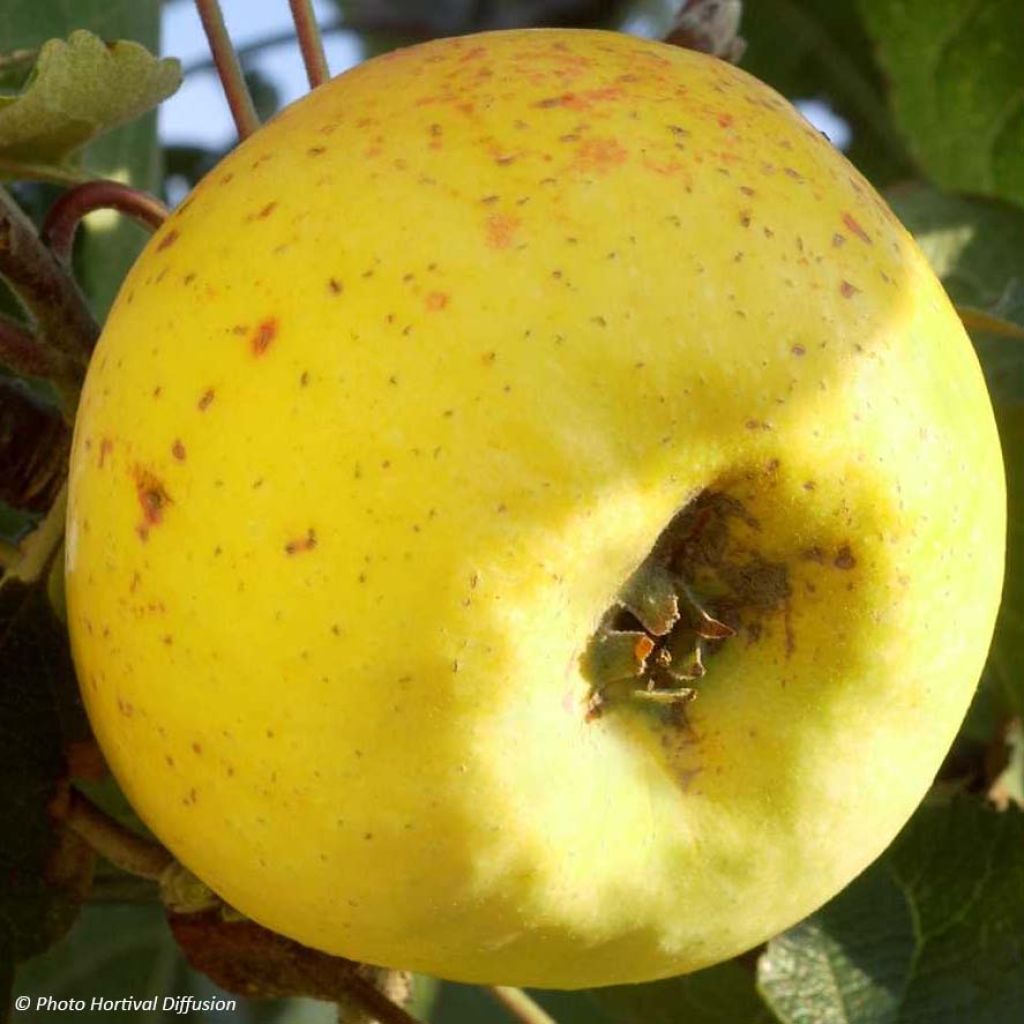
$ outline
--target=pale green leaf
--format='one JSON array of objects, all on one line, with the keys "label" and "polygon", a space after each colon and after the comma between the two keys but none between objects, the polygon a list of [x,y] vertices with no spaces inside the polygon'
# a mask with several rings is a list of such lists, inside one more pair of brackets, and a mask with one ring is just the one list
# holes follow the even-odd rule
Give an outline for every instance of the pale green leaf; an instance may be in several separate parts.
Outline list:
[{"label": "pale green leaf", "polygon": [[1024,814],[1011,810],[999,813],[979,801],[963,799],[923,806],[885,856],[817,913],[771,942],[759,965],[760,990],[780,1021],[790,1024],[1019,1024],[1024,1000],[1024,874]]},{"label": "pale green leaf", "polygon": [[85,29],[72,32],[67,41],[50,40],[41,47],[37,63],[24,90],[17,96],[0,97],[0,175],[10,178],[41,178],[62,181],[74,180],[84,175],[70,160],[84,144],[117,126],[137,118],[175,91],[181,81],[180,64],[172,58],[157,59],[138,43],[124,40],[108,44]]}]

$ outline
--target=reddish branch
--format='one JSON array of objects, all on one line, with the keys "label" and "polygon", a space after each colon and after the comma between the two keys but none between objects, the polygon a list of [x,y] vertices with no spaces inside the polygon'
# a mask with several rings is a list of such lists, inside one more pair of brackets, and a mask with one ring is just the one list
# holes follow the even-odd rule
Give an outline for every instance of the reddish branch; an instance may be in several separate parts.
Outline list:
[{"label": "reddish branch", "polygon": [[27,327],[11,318],[0,314],[0,365],[21,376],[49,379],[59,376],[67,372],[66,359],[60,353],[45,345]]},{"label": "reddish branch", "polygon": [[0,189],[0,272],[35,322],[36,332],[41,342],[65,354],[80,378],[99,333],[99,329],[81,293],[56,257],[42,241],[31,222],[5,190]]},{"label": "reddish branch", "polygon": [[56,256],[65,263],[69,262],[75,234],[81,221],[87,214],[100,209],[113,209],[132,218],[143,226],[154,230],[162,224],[169,211],[156,197],[116,181],[100,180],[88,182],[67,191],[51,206],[43,225],[42,236]]}]

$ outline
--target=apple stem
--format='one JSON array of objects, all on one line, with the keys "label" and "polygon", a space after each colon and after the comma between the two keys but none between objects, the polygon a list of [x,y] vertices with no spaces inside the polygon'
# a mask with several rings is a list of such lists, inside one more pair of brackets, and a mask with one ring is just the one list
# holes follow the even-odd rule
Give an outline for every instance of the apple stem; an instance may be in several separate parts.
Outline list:
[{"label": "apple stem", "polygon": [[328,81],[330,77],[330,73],[324,48],[322,35],[312,8],[311,0],[289,0],[292,15],[310,87],[314,89]]},{"label": "apple stem", "polygon": [[128,829],[94,804],[78,790],[72,788],[69,806],[65,820],[67,825],[95,851],[115,866],[129,873],[147,879],[158,880],[175,861],[166,849]]},{"label": "apple stem", "polygon": [[169,214],[168,209],[155,196],[112,180],[97,180],[84,183],[65,192],[51,207],[43,223],[42,236],[54,254],[65,264],[70,263],[74,238],[80,222],[88,213],[101,209],[113,209],[132,218],[145,227],[156,230]]},{"label": "apple stem", "polygon": [[519,988],[505,986],[490,986],[489,990],[492,995],[510,1014],[513,1018],[525,1024],[556,1024],[555,1020],[537,1003],[525,992]]},{"label": "apple stem", "polygon": [[261,126],[236,52],[227,30],[219,0],[195,0],[195,5],[208,41],[209,47],[240,139],[245,139]]}]

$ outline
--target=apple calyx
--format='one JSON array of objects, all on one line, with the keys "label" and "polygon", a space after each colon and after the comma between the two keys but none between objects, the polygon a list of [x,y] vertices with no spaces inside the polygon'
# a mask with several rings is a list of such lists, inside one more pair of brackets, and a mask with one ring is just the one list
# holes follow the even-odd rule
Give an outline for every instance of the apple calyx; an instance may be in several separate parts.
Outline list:
[{"label": "apple calyx", "polygon": [[729,540],[731,521],[737,519],[756,529],[758,525],[739,500],[725,492],[705,490],[684,506],[668,524],[645,559],[626,582],[592,636],[581,658],[581,670],[591,687],[586,703],[587,719],[596,718],[607,705],[642,702],[651,705],[683,706],[696,698],[698,691],[692,684],[705,677],[706,659],[716,653],[739,629],[744,609],[755,610],[778,604],[789,596],[787,567],[747,553],[740,564]]}]

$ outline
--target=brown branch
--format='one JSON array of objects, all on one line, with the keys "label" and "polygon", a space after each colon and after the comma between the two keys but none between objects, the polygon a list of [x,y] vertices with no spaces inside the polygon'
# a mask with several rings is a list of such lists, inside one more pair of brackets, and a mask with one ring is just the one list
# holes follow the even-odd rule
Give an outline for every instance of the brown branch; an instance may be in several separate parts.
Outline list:
[{"label": "brown branch", "polygon": [[52,505],[64,481],[71,438],[70,427],[56,410],[40,401],[20,381],[7,377],[0,377],[0,500],[14,508],[28,512],[44,512]]},{"label": "brown branch", "polygon": [[392,1000],[369,980],[353,971],[347,980],[346,986],[347,990],[346,995],[353,1001],[359,1004],[370,1019],[378,1024],[422,1024],[419,1020]]},{"label": "brown branch", "polygon": [[13,373],[23,376],[47,379],[62,377],[68,373],[67,358],[57,351],[44,345],[35,335],[22,324],[0,313],[0,363]]},{"label": "brown branch", "polygon": [[97,180],[84,183],[63,193],[49,210],[42,228],[42,236],[56,256],[65,263],[70,263],[73,241],[80,222],[87,214],[100,209],[113,209],[130,217],[145,227],[155,231],[168,216],[169,211],[157,198],[148,193],[112,180]]},{"label": "brown branch", "polygon": [[0,188],[0,272],[34,321],[41,342],[66,355],[72,380],[65,385],[80,384],[89,355],[99,334],[99,328],[77,286],[54,255],[42,241],[31,222],[6,190]]},{"label": "brown branch", "polygon": [[324,49],[322,36],[314,14],[310,0],[289,0],[292,15],[310,87],[314,89],[328,81],[330,73]]},{"label": "brown branch", "polygon": [[259,128],[260,123],[234,47],[227,30],[218,0],[194,0],[226,98],[240,138],[246,138]]},{"label": "brown branch", "polygon": [[556,1024],[553,1018],[529,996],[520,988],[504,986],[490,986],[487,990],[511,1015],[515,1019],[523,1024]]},{"label": "brown branch", "polygon": [[223,989],[253,998],[305,997],[338,1004],[347,1014],[343,1019],[371,1020],[383,1024],[420,1024],[389,993],[381,990],[380,985],[388,986],[391,973],[304,946],[235,913],[226,913],[223,906],[193,913],[168,912],[168,921],[172,932],[190,965],[207,976]]},{"label": "brown branch", "polygon": [[158,880],[166,869],[174,862],[170,853],[160,845],[141,836],[121,824],[94,804],[78,790],[72,789],[65,823],[95,851],[116,867],[131,874],[144,878]]}]

